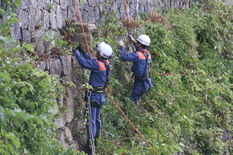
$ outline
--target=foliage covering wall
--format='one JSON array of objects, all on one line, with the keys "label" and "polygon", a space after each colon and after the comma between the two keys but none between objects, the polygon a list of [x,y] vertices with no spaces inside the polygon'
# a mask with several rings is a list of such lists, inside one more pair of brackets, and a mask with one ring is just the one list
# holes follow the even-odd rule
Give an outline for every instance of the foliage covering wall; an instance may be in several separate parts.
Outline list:
[{"label": "foliage covering wall", "polygon": [[[150,148],[133,129],[110,100],[104,105],[102,113],[103,123],[103,128],[97,151],[106,154],[175,154],[183,152],[183,154],[232,154],[232,121],[233,113],[232,101],[233,97],[232,90],[232,82],[233,21],[233,12],[231,6],[225,6],[220,3],[209,3],[204,5],[198,4],[190,9],[181,9],[169,10],[163,14],[152,13],[149,18],[143,15],[140,21],[132,21],[129,29],[133,31],[135,38],[142,33],[148,34],[152,40],[150,51],[152,55],[151,76],[153,80],[153,87],[142,99],[138,108],[129,98],[133,85],[130,69],[131,64],[122,62],[120,58],[120,53],[117,40],[124,37],[127,44],[127,23],[125,27],[118,25],[116,14],[112,12],[107,16],[109,22],[104,23],[94,41],[98,42],[104,40],[111,44],[114,49],[114,59],[110,59],[113,65],[112,76],[110,86],[112,88],[110,93],[122,109],[151,145]],[[53,129],[52,116],[47,110],[53,105],[58,93],[62,93],[63,89],[56,78],[34,68],[34,58],[25,56],[34,49],[31,44],[20,45],[11,38],[9,29],[13,23],[18,21],[13,10],[7,21],[1,25],[0,50],[0,113],[1,117],[0,154],[76,154],[70,150],[64,151],[58,143]],[[158,73],[171,73],[164,76]],[[5,11],[0,9],[1,13]]]},{"label": "foliage covering wall", "polygon": [[[163,14],[154,14],[142,21],[131,21],[131,29],[136,37],[142,33],[146,33],[153,39],[149,49],[152,55],[151,75],[153,80],[153,87],[145,96],[141,101],[139,108],[134,105],[129,99],[133,84],[130,71],[130,63],[123,63],[120,59],[119,51],[116,50],[115,56],[113,61],[114,65],[113,75],[111,84],[113,97],[119,104],[131,120],[153,146],[149,148],[140,136],[133,129],[123,116],[120,117],[117,108],[109,101],[103,109],[104,127],[103,136],[99,150],[110,153],[113,152],[119,154],[175,154],[179,152],[186,154],[232,154],[232,107],[232,59],[233,43],[232,45],[233,33],[232,25],[233,19],[232,6],[225,6],[220,3],[210,3],[205,5],[199,4],[190,9],[180,9],[169,10]],[[114,27],[110,28],[107,24],[105,28],[112,32],[118,29]],[[113,38],[112,44],[115,45],[117,38]],[[125,33],[115,31],[115,35]],[[167,75],[162,75],[166,73],[171,73]]]}]

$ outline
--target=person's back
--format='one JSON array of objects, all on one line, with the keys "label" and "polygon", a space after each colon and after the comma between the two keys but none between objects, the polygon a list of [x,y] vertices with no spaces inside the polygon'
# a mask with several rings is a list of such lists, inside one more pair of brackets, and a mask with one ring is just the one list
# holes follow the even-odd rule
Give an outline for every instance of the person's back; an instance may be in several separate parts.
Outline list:
[{"label": "person's back", "polygon": [[133,66],[132,64],[131,70],[134,74],[136,76],[142,76],[146,73],[147,74],[149,74],[150,70],[150,68],[149,64],[151,61],[151,56],[149,52],[145,49],[140,49],[142,50],[136,51],[137,55],[137,57],[138,57],[136,61],[133,61]]},{"label": "person's back", "polygon": [[91,121],[90,128],[88,124],[87,126],[87,133],[88,137],[87,144],[84,150],[87,153],[91,153],[90,141],[93,141],[97,139],[100,135],[102,124],[100,117],[100,113],[103,105],[106,101],[105,89],[109,82],[110,76],[110,64],[108,60],[108,58],[110,58],[112,54],[112,48],[107,44],[103,42],[102,42],[98,44],[96,48],[97,52],[97,59],[91,59],[91,56],[81,47],[80,46],[74,51],[75,53],[76,58],[81,66],[91,71],[89,81],[89,83],[92,87],[92,89],[87,92],[86,93],[86,102],[90,101],[90,105],[89,105]]},{"label": "person's back", "polygon": [[122,51],[121,57],[123,61],[128,61],[133,62],[133,64],[131,68],[132,73],[133,71],[134,83],[134,89],[131,95],[132,100],[138,105],[138,102],[142,95],[149,90],[152,86],[152,84],[150,76],[150,68],[151,56],[147,48],[150,44],[150,38],[146,35],[140,35],[137,39],[137,41],[134,40],[132,36],[130,36],[131,39],[133,43],[133,47],[134,45],[136,49],[137,50],[132,53],[127,53],[124,46],[123,42],[120,42],[121,48],[120,46],[121,53]]}]

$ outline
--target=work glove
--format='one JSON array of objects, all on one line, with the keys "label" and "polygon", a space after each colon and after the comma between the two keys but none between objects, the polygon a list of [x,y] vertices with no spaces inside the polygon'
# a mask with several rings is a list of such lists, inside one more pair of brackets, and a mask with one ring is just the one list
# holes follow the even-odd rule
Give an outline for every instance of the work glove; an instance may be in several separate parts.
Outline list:
[{"label": "work glove", "polygon": [[121,39],[119,42],[120,47],[123,47],[124,45],[124,43]]},{"label": "work glove", "polygon": [[128,36],[129,38],[132,42],[136,42],[132,35],[131,34]]},{"label": "work glove", "polygon": [[71,52],[75,55],[77,49],[72,49]]},{"label": "work glove", "polygon": [[82,54],[84,54],[86,52],[84,48],[83,48],[81,44],[79,44],[79,45],[76,49]]}]

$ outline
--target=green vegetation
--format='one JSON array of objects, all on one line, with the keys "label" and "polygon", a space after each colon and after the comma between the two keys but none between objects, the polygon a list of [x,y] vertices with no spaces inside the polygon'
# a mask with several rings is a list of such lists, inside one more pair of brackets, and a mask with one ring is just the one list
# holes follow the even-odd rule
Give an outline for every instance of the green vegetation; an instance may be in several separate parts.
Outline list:
[{"label": "green vegetation", "polygon": [[[36,62],[27,55],[32,52],[34,49],[33,45],[29,44],[21,45],[11,38],[11,33],[10,29],[13,23],[18,22],[16,15],[12,10],[5,11],[4,9],[0,8],[1,15],[8,13],[5,22],[0,25],[0,70],[0,128],[1,126],[0,135],[0,154],[6,155],[19,154],[32,154],[36,155],[45,154],[51,155],[64,154],[68,154],[72,152],[72,150],[64,151],[60,143],[58,142],[55,131],[55,126],[53,122],[54,115],[53,115],[48,111],[57,105],[56,99],[64,94],[64,90],[56,76],[51,76],[44,72],[36,69]],[[10,8],[18,7],[21,1],[6,1]],[[60,93],[60,96],[56,95]]]},{"label": "green vegetation", "polygon": [[[112,89],[111,93],[114,98],[134,124],[152,146],[150,148],[135,131],[111,101],[105,104],[102,114],[104,125],[97,152],[105,152],[105,154],[174,154],[180,152],[184,152],[184,154],[233,154],[232,141],[232,122],[233,112],[232,101],[233,97],[232,90],[232,56],[233,46],[232,42],[233,38],[233,11],[231,7],[215,3],[216,4],[196,5],[191,9],[169,10],[163,14],[151,14],[150,18],[140,21],[131,21],[142,26],[134,29],[136,37],[144,31],[152,38],[152,43],[150,49],[152,56],[153,62],[151,67],[152,71],[153,87],[142,100],[139,109],[129,99],[133,84],[130,78],[130,63],[125,63],[120,60],[118,51],[111,61],[114,66],[111,84]],[[229,136],[227,140],[222,140],[224,130],[228,131]],[[161,75],[157,73],[172,73],[168,75]],[[121,34],[127,34],[123,29]],[[111,44],[116,44],[109,39]]]},{"label": "green vegetation", "polygon": [[[113,65],[112,76],[110,84],[111,89],[110,93],[131,121],[150,144],[150,148],[134,130],[109,98],[102,111],[103,125],[102,135],[99,139],[96,152],[102,154],[129,154],[140,155],[145,154],[152,155],[156,154],[161,155],[177,154],[181,152],[194,155],[203,154],[209,155],[214,154],[233,154],[232,142],[233,122],[232,92],[233,48],[233,11],[231,7],[224,6],[220,3],[207,3],[203,5],[196,4],[192,9],[169,10],[161,14],[151,14],[149,18],[142,17],[142,21],[131,21],[131,27],[135,37],[144,32],[150,36],[152,40],[150,51],[153,59],[151,76],[153,80],[153,87],[141,100],[139,108],[129,99],[133,86],[130,70],[131,63],[126,63],[121,61],[117,43],[120,38],[127,37],[127,31],[126,26],[119,25],[115,11],[109,11],[107,19],[98,30],[100,35],[95,38],[94,42],[105,40],[113,46],[115,52],[114,57],[111,61]],[[0,136],[0,154],[74,154],[72,150],[64,151],[58,142],[52,121],[53,115],[47,111],[57,103],[53,102],[59,97],[55,94],[63,94],[64,90],[57,78],[37,69],[35,61],[26,54],[33,51],[33,46],[29,44],[19,46],[17,42],[11,38],[10,32],[11,24],[19,21],[11,9],[8,20],[1,24],[0,49],[0,123],[1,127]],[[65,46],[72,46],[75,42],[68,42],[69,38],[63,40],[57,40],[56,44],[61,44],[62,52]],[[11,8],[16,8],[22,3],[18,0],[13,2],[6,0]],[[228,139],[223,139],[223,132],[228,130]],[[5,15],[6,11],[0,7],[0,13]],[[68,27],[72,31],[66,32],[70,33],[75,31],[72,27]],[[172,73],[168,75],[162,75],[158,73]]]}]

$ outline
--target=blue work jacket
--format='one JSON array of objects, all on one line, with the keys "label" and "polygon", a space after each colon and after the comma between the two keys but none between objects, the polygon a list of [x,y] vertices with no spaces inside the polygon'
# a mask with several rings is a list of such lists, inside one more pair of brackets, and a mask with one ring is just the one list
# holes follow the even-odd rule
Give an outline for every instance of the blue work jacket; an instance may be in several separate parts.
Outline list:
[{"label": "blue work jacket", "polygon": [[[85,68],[90,70],[91,71],[89,80],[89,84],[93,86],[91,87],[105,87],[106,82],[107,78],[106,72],[107,70],[103,62],[102,62],[97,59],[91,59],[90,55],[86,52],[83,54],[82,54],[77,50],[76,49],[75,54],[76,58],[81,66]],[[108,59],[102,59],[100,60],[105,61],[109,64],[109,63]]]},{"label": "blue work jacket", "polygon": [[[136,76],[143,76],[144,74],[145,69],[147,75],[150,71],[150,67],[149,63],[151,62],[151,56],[149,52],[145,49],[141,49],[136,51],[132,53],[127,53],[124,46],[120,48],[120,49],[122,53],[121,52],[121,57],[123,61],[128,61],[133,62],[133,64],[131,68],[131,70],[134,74]],[[146,58],[142,52],[140,51],[144,51],[148,56],[147,64],[146,62]]]}]

